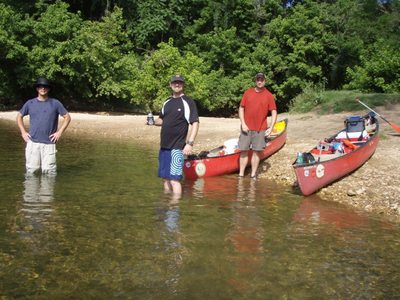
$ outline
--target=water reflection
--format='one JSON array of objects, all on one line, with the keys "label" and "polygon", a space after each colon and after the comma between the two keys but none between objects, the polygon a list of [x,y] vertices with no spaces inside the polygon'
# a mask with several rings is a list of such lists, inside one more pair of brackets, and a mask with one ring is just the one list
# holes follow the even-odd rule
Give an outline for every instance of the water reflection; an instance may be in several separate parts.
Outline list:
[{"label": "water reflection", "polygon": [[186,189],[191,190],[194,196],[201,199],[205,198],[209,201],[214,201],[225,202],[226,207],[231,207],[236,205],[240,202],[248,202],[250,203],[257,200],[257,196],[260,192],[260,188],[265,184],[264,182],[255,180],[248,178],[239,178],[232,176],[222,176],[218,177],[201,178],[194,181],[190,181],[186,183]]},{"label": "water reflection", "polygon": [[[165,194],[162,200],[163,204],[161,209],[159,212],[160,217],[164,223],[165,229],[166,244],[168,249],[179,248],[180,243],[176,241],[176,237],[180,234],[179,227],[180,213],[179,202],[179,196],[178,198],[171,194]],[[172,240],[169,238],[172,237]]]},{"label": "water reflection", "polygon": [[354,228],[365,226],[368,222],[367,217],[350,210],[342,210],[327,203],[322,201],[309,198],[305,198],[301,203],[298,209],[293,217],[294,222],[295,221],[321,226],[327,225],[331,225],[339,229]]},{"label": "water reflection", "polygon": [[54,186],[56,179],[56,175],[44,174],[40,175],[30,174],[27,173],[25,176],[23,198],[22,204],[19,213],[21,220],[21,230],[18,232],[26,239],[34,239],[35,233],[41,233],[49,222],[49,220],[54,210],[53,205]]},{"label": "water reflection", "polygon": [[0,193],[0,293],[8,299],[26,298],[61,299],[326,299],[394,299],[400,295],[399,277],[400,259],[400,232],[398,224],[382,224],[381,220],[314,197],[303,198],[269,180],[252,181],[248,178],[239,179],[235,176],[208,178],[194,182],[185,181],[184,193],[178,201],[163,193],[149,166],[156,162],[156,149],[147,150],[140,145],[125,145],[104,141],[70,140],[60,155],[61,171],[53,181],[41,176],[21,179],[24,161],[21,143],[16,143],[15,132],[0,129],[1,144]]},{"label": "water reflection", "polygon": [[177,294],[180,277],[180,268],[183,264],[184,259],[184,255],[186,251],[182,241],[182,235],[180,229],[180,221],[181,215],[179,204],[180,206],[180,197],[167,193],[161,200],[161,204],[158,210],[158,216],[163,225],[161,230],[162,248],[163,255],[166,255],[170,258],[167,260],[166,271],[166,277],[165,284],[167,289],[172,296]]},{"label": "water reflection", "polygon": [[260,272],[264,266],[264,251],[263,242],[265,238],[265,234],[263,220],[259,214],[258,199],[260,191],[258,190],[266,183],[248,178],[238,178],[234,176],[223,176],[200,179],[193,182],[193,192],[196,196],[213,202],[217,202],[218,208],[229,209],[232,213],[230,217],[230,225],[226,233],[225,240],[229,242],[232,248],[227,258],[232,269],[227,279],[227,283],[238,292],[244,294],[249,290],[252,284],[254,274]]},{"label": "water reflection", "polygon": [[237,182],[237,200],[240,201],[244,201],[249,200],[247,201],[252,202],[256,200],[257,191],[256,186],[257,181],[252,179],[239,178]]},{"label": "water reflection", "polygon": [[263,242],[265,235],[262,218],[260,217],[258,208],[254,205],[256,200],[257,188],[256,181],[252,179],[248,180],[240,178],[237,183],[237,205],[233,208],[232,225],[227,235],[227,239],[232,243],[234,251],[230,258],[234,271],[233,276],[228,281],[234,288],[242,293],[249,290],[251,283],[252,274],[259,272],[263,266],[264,257],[260,254],[264,253]]},{"label": "water reflection", "polygon": [[229,207],[236,204],[236,200],[241,201],[251,201],[255,200],[256,192],[256,187],[257,181],[246,178],[238,178],[231,176],[223,176],[221,177],[217,177],[201,178],[188,183],[188,189],[193,191],[193,195],[199,198],[205,198],[209,201],[222,201],[226,202],[226,206]]}]

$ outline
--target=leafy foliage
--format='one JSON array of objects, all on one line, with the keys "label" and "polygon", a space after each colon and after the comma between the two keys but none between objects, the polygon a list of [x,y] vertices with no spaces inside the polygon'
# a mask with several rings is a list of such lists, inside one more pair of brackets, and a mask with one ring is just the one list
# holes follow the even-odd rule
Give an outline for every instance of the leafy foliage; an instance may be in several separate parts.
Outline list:
[{"label": "leafy foliage", "polygon": [[131,82],[133,97],[132,102],[140,105],[152,111],[159,110],[161,105],[170,94],[169,81],[172,74],[184,74],[185,80],[185,87],[187,94],[197,100],[201,107],[211,110],[218,108],[218,102],[213,101],[213,82],[220,76],[218,71],[210,71],[208,67],[202,59],[189,52],[185,54],[181,54],[177,48],[173,46],[172,38],[168,43],[160,43],[159,48],[146,57],[142,63],[137,75]]},{"label": "leafy foliage", "polygon": [[28,63],[32,67],[29,80],[33,81],[38,76],[44,76],[52,80],[56,80],[57,76],[75,73],[75,70],[66,63],[66,58],[70,49],[71,42],[80,28],[82,23],[78,15],[68,13],[66,4],[62,2],[57,2],[56,4],[48,6],[46,10],[35,20],[31,21],[32,33],[29,38],[34,41],[30,50],[27,54]]},{"label": "leafy foliage", "polygon": [[314,87],[311,86],[306,88],[304,92],[295,98],[291,107],[291,112],[299,113],[303,113],[315,110],[322,114],[337,113],[343,111],[349,111],[364,110],[365,108],[355,101],[356,97],[360,97],[364,103],[372,107],[395,103],[400,103],[400,94],[367,93],[366,94],[356,90],[330,91],[324,91],[322,87],[318,86]]},{"label": "leafy foliage", "polygon": [[391,44],[384,40],[379,40],[362,52],[360,65],[348,69],[348,76],[350,77],[350,81],[346,88],[358,88],[365,92],[369,92],[378,91],[384,93],[394,93],[400,91],[400,53],[399,51],[400,43],[395,43]]},{"label": "leafy foliage", "polygon": [[[24,43],[25,35],[27,24],[23,19],[21,15],[12,10],[11,8],[0,3],[0,66],[1,64],[0,73],[0,99],[5,99],[3,103],[11,105],[13,104],[12,98],[16,96],[15,90],[18,88],[18,84],[21,80],[19,73],[25,73],[26,71],[25,64],[26,66],[25,55],[28,50]],[[7,103],[9,101],[12,103]]]},{"label": "leafy foliage", "polygon": [[129,99],[129,92],[124,82],[135,70],[135,57],[127,53],[129,48],[129,41],[124,26],[124,21],[122,17],[122,11],[117,9],[102,19],[102,22],[86,21],[83,23],[72,42],[71,50],[66,58],[66,63],[71,66],[71,69],[79,71],[70,74],[70,77],[76,84],[73,89],[75,94],[82,93],[85,98],[99,98],[104,101],[107,98],[114,99],[119,97],[125,99]]},{"label": "leafy foliage", "polygon": [[[111,108],[126,104],[140,110],[157,110],[170,92],[168,79],[177,72],[187,78],[186,92],[197,100],[203,113],[228,115],[236,113],[241,94],[252,84],[255,72],[264,71],[268,76],[267,86],[276,96],[279,111],[301,106],[302,97],[308,98],[314,91],[349,89],[372,93],[400,93],[399,67],[400,4],[398,0],[380,1],[372,0],[360,1],[346,0],[324,1],[317,0],[297,1],[267,0],[92,0],[20,1],[0,0],[0,102],[3,107],[14,107],[20,100],[32,94],[32,83],[37,76],[47,76],[55,85],[53,92],[71,108],[95,109],[105,106]],[[311,109],[307,101],[302,109]]]}]

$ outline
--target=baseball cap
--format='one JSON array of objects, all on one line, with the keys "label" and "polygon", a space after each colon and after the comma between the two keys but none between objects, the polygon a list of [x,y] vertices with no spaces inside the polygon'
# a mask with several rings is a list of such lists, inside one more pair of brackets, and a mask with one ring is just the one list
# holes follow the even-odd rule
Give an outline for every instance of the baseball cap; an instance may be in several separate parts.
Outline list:
[{"label": "baseball cap", "polygon": [[172,76],[172,77],[170,81],[170,83],[174,82],[179,81],[184,83],[185,81],[185,79],[180,75],[176,75]]},{"label": "baseball cap", "polygon": [[260,78],[266,79],[264,78],[266,78],[264,73],[260,72],[256,74],[255,79]]}]

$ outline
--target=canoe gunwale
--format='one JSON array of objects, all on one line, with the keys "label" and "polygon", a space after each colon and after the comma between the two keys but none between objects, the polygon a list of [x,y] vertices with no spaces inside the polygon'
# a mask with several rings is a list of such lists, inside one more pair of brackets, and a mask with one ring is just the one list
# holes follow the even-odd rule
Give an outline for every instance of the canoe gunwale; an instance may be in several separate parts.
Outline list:
[{"label": "canoe gunwale", "polygon": [[[316,192],[322,188],[350,174],[362,166],[365,162],[369,160],[376,150],[379,140],[379,123],[377,120],[375,130],[373,135],[358,147],[350,152],[327,160],[301,164],[296,164],[296,160],[292,165],[294,169],[298,185],[302,194],[307,196]],[[329,138],[332,139],[337,136],[337,134],[343,131],[343,129]],[[318,173],[318,169],[321,173]]]},{"label": "canoe gunwale", "polygon": [[[184,160],[184,168],[183,168],[186,179],[194,180],[199,178],[224,175],[233,173],[239,170],[239,158],[242,151],[231,153],[220,156],[200,157],[195,155]],[[263,152],[263,156],[260,160],[264,160],[278,151],[284,146],[286,142],[288,119],[286,118],[278,122],[285,122],[285,128],[272,139],[267,139],[267,146]],[[197,165],[201,165],[202,168],[206,168],[204,175],[202,169],[199,173],[197,169]],[[222,149],[222,146],[211,149],[210,152],[218,149]],[[250,163],[250,157],[253,151],[249,150],[249,165]],[[211,169],[216,168],[216,171]]]}]

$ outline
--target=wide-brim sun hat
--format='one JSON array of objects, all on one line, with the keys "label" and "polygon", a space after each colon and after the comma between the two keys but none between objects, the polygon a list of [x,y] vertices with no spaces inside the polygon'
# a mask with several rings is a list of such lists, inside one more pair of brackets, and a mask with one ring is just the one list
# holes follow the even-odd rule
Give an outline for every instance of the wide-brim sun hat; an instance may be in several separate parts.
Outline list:
[{"label": "wide-brim sun hat", "polygon": [[39,86],[44,86],[50,88],[51,88],[51,85],[47,79],[43,77],[39,77],[35,83],[34,86],[36,89]]}]

